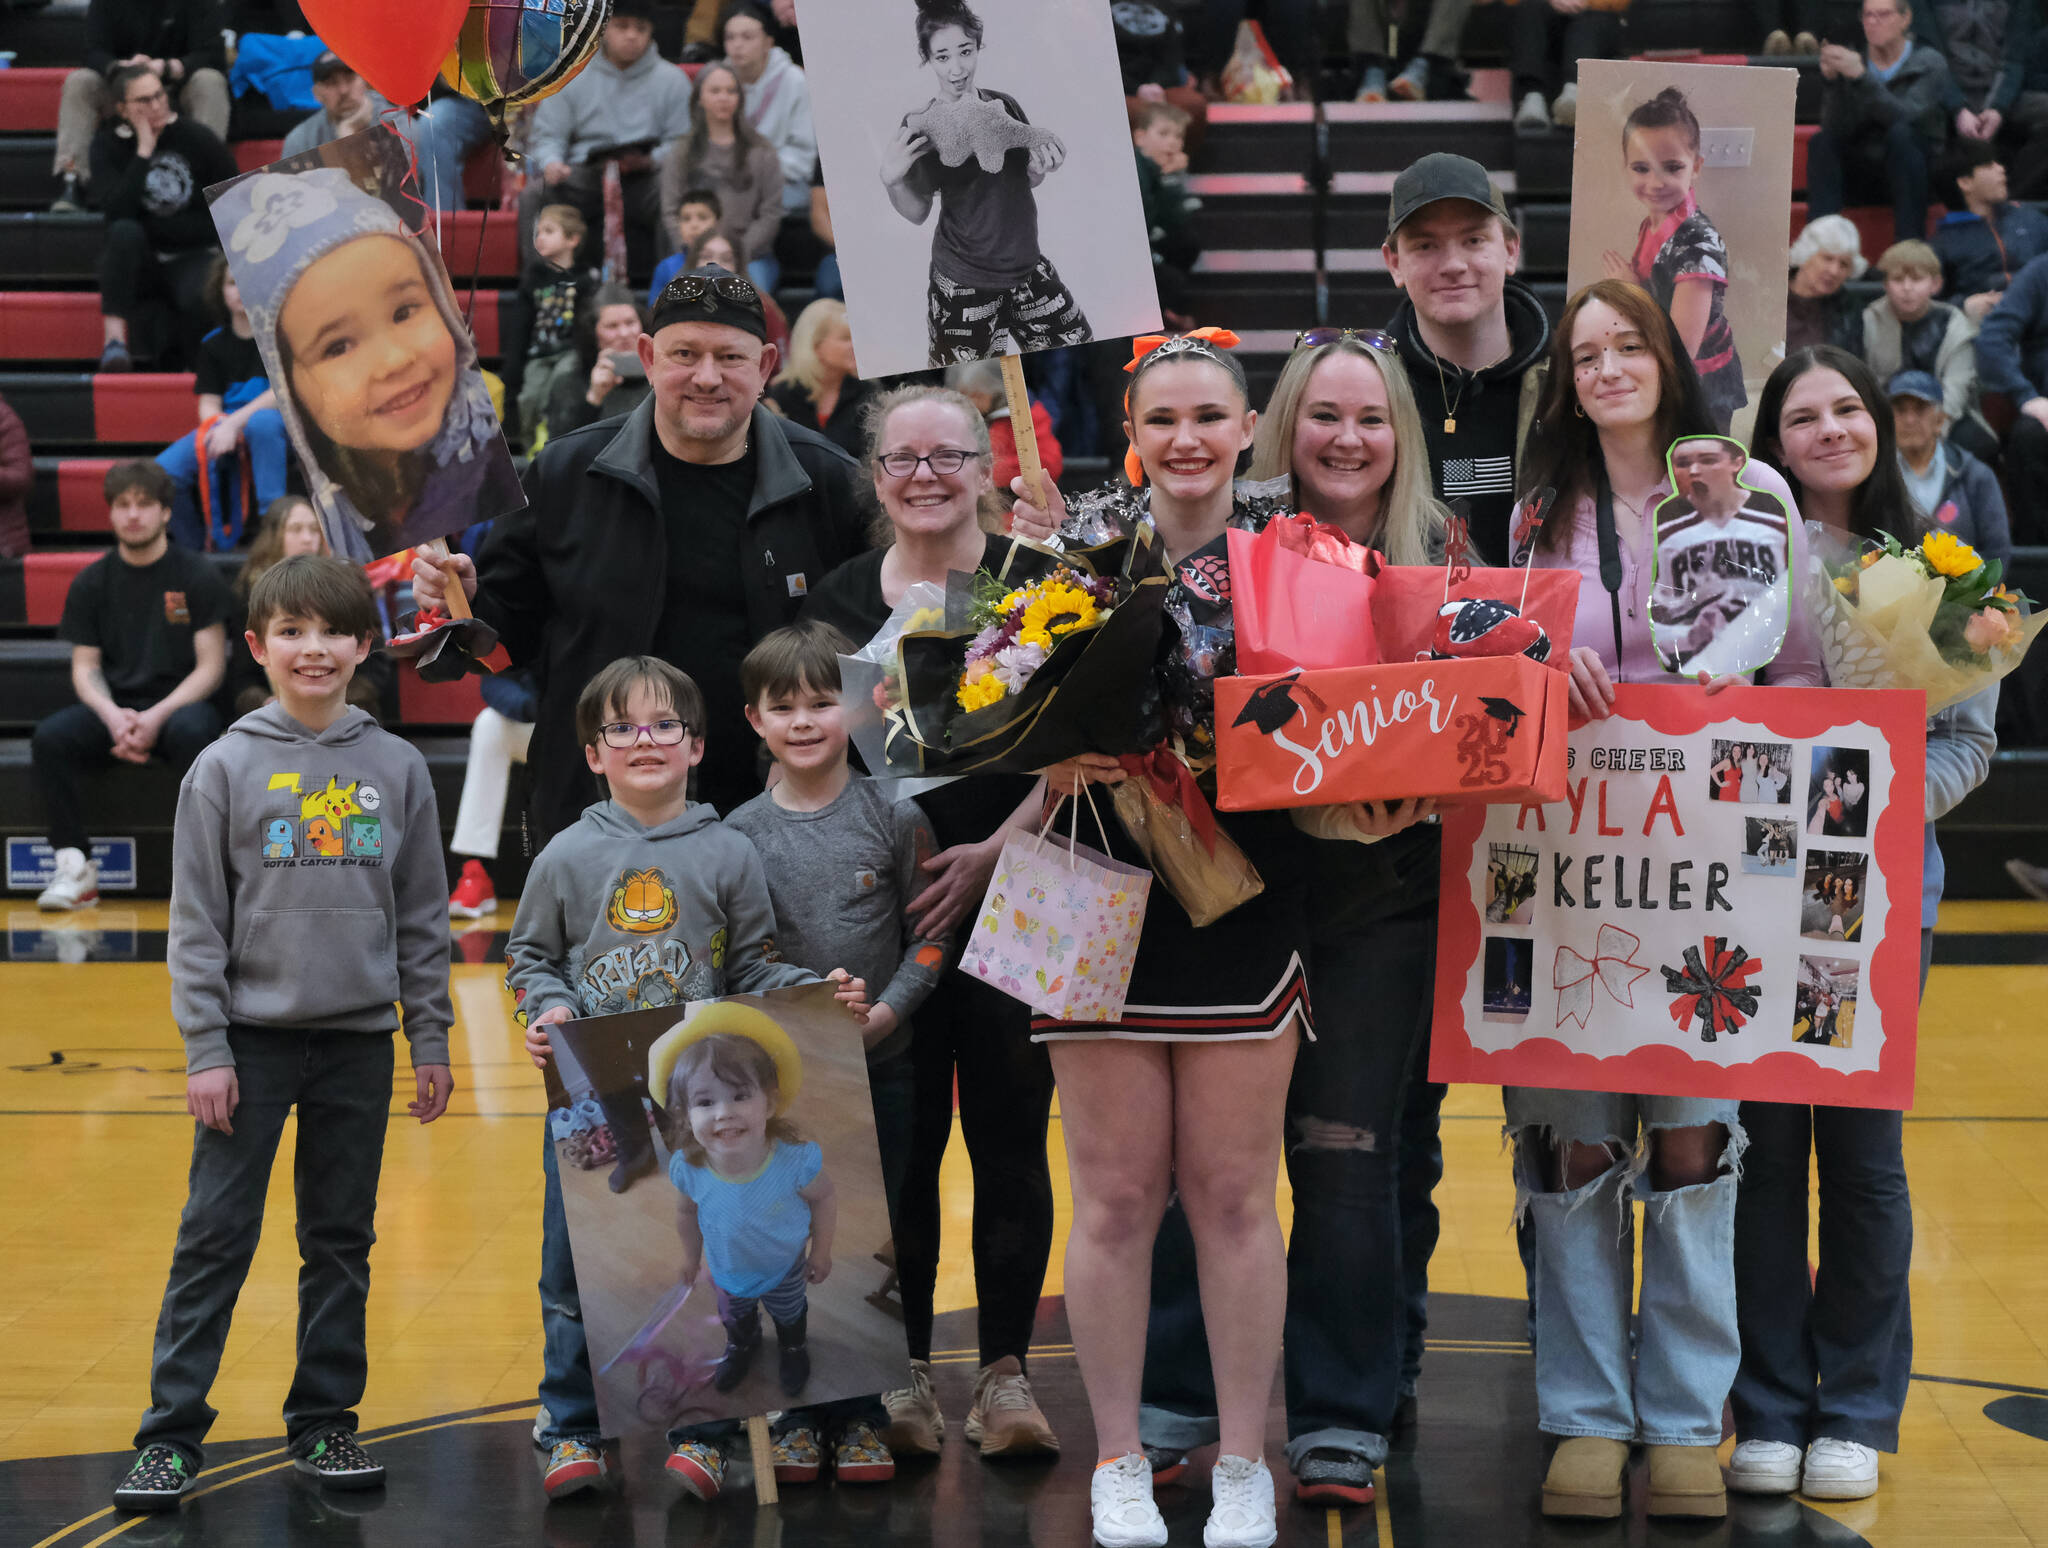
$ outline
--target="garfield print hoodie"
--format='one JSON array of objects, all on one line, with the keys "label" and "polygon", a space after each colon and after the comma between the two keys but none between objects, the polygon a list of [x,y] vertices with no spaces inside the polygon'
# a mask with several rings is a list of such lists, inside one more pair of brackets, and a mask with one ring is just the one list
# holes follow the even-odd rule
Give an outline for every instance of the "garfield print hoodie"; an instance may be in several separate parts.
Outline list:
[{"label": "garfield print hoodie", "polygon": [[518,998],[522,1021],[563,1005],[578,1017],[617,1013],[817,982],[817,974],[778,959],[773,938],[774,913],[760,856],[748,838],[722,824],[710,803],[693,803],[668,823],[646,828],[616,804],[606,800],[586,807],[576,823],[548,842],[528,875],[510,938],[508,983]]}]

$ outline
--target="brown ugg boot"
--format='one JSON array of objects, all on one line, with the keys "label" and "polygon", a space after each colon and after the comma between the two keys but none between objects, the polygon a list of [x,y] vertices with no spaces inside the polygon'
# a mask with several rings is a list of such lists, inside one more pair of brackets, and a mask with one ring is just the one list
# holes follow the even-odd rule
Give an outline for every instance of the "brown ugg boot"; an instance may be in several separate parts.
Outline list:
[{"label": "brown ugg boot", "polygon": [[1623,1505],[1623,1479],[1629,1453],[1628,1443],[1604,1437],[1570,1437],[1560,1442],[1552,1459],[1542,1490],[1542,1512],[1548,1517],[1619,1518]]},{"label": "brown ugg boot", "polygon": [[1719,1518],[1727,1514],[1726,1493],[1717,1450],[1711,1446],[1648,1445],[1649,1492],[1646,1512],[1652,1516]]}]

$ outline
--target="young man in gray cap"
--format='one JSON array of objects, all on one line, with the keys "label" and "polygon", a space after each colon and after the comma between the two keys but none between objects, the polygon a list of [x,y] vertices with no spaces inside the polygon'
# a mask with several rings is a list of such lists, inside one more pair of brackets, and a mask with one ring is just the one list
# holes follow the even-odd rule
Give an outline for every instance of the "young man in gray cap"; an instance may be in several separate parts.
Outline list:
[{"label": "young man in gray cap", "polygon": [[422,607],[441,605],[449,572],[459,576],[478,616],[497,629],[515,664],[538,664],[543,686],[529,758],[537,845],[572,824],[591,795],[574,728],[576,698],[594,672],[624,655],[653,654],[688,672],[705,695],[707,756],[699,768],[697,795],[725,813],[760,792],[738,673],[741,659],[765,634],[793,622],[809,590],[838,564],[864,550],[866,521],[855,500],[856,463],[829,440],[775,416],[758,401],[778,363],[758,293],[745,278],[711,265],[676,278],[660,293],[638,351],[653,392],[629,414],[550,439],[524,476],[527,509],[497,522],[474,564],[460,553],[445,561],[415,557],[415,594]]},{"label": "young man in gray cap", "polygon": [[1520,236],[1486,170],[1467,157],[1434,152],[1411,164],[1395,181],[1384,256],[1389,272],[1406,296],[1389,325],[1415,390],[1440,497],[1466,502],[1479,554],[1490,563],[1506,563],[1517,457],[1537,400],[1551,325],[1534,291],[1516,277]]},{"label": "young man in gray cap", "polygon": [[1943,383],[1929,371],[1909,370],[1892,375],[1885,389],[1893,407],[1899,460],[1910,493],[1934,530],[1949,532],[1978,550],[1987,559],[2011,560],[2012,542],[2007,510],[1996,476],[1983,461],[1945,438],[1949,423],[1944,407]]}]

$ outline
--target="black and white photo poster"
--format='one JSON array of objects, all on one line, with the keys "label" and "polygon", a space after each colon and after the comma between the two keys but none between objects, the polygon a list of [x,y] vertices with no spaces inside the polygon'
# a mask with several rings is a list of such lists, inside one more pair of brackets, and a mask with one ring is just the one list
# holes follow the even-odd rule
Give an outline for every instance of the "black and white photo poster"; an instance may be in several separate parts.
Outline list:
[{"label": "black and white photo poster", "polygon": [[932,366],[1157,331],[1160,311],[1108,5],[1101,0],[805,0],[800,9],[821,157],[856,354],[863,377],[885,377]]}]

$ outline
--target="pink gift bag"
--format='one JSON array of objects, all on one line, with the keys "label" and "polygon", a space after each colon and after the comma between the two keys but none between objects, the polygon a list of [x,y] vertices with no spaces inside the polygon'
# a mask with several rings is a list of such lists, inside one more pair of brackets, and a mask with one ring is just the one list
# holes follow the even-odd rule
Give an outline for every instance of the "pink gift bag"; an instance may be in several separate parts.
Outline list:
[{"label": "pink gift bag", "polygon": [[985,899],[963,949],[959,966],[1051,1018],[1074,1021],[1113,1022],[1121,1019],[1153,874],[1078,843],[1078,801],[1072,834],[1048,833],[1057,807],[1034,837],[1012,834],[1005,843]]}]

